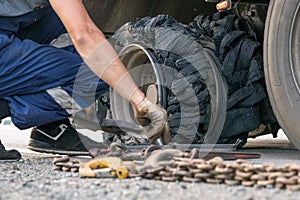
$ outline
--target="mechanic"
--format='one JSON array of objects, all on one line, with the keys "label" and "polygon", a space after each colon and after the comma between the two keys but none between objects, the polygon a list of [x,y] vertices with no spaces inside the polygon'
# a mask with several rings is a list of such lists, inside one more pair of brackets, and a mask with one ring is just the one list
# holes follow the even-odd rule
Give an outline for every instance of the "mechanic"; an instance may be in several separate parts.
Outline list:
[{"label": "mechanic", "polygon": [[[135,116],[138,122],[145,127],[149,141],[153,142],[163,134],[168,135],[168,127],[165,110],[147,100],[143,92],[139,90],[103,33],[98,29],[89,16],[81,0],[0,0],[0,115],[0,119],[10,116],[14,125],[21,129],[25,129],[33,127],[28,147],[33,150],[41,152],[62,153],[71,155],[83,153],[94,147],[100,147],[104,145],[94,141],[80,133],[70,124],[69,117],[76,112],[84,109],[90,105],[111,86],[123,97],[129,101],[133,107]],[[67,31],[74,45],[60,48],[50,45],[51,41]],[[13,159],[20,155],[6,151],[0,141],[0,159]]]}]

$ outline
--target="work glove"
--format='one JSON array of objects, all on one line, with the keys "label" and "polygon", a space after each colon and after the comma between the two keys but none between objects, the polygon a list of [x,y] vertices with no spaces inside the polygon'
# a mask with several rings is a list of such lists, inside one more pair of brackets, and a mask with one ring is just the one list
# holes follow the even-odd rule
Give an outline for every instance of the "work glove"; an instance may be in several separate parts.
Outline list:
[{"label": "work glove", "polygon": [[153,144],[157,139],[162,137],[163,141],[164,144],[168,144],[170,141],[170,133],[168,124],[167,119],[167,112],[162,108],[156,104],[155,104],[151,102],[146,98],[144,100],[135,107],[134,108],[134,114],[137,121],[139,123],[144,127],[146,131],[146,135],[149,141],[149,142]]}]

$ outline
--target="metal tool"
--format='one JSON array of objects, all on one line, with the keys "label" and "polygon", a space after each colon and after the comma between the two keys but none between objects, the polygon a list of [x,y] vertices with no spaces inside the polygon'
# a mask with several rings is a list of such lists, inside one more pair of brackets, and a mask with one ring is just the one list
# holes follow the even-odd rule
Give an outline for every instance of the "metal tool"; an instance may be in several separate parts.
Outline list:
[{"label": "metal tool", "polygon": [[103,120],[100,125],[101,129],[106,132],[117,135],[121,135],[138,136],[144,135],[146,134],[145,131],[141,125],[139,125],[129,122],[121,120],[111,119],[103,119]]},{"label": "metal tool", "polygon": [[144,160],[150,156],[155,150],[166,151],[172,149],[181,151],[183,157],[209,159],[217,156],[221,157],[225,160],[247,159],[260,158],[260,154],[250,153],[238,152],[232,148],[232,145],[220,145],[220,147],[212,149],[210,146],[206,149],[199,145],[179,145],[175,146],[167,145],[133,145],[131,146],[116,142],[111,144],[110,149],[94,149],[90,150],[90,154],[92,157],[107,156],[113,156],[118,157],[126,161],[134,161],[138,160],[140,161]]},{"label": "metal tool", "polygon": [[83,177],[93,178],[100,177],[110,177],[122,179],[126,178],[128,175],[128,167],[126,166],[134,165],[134,163],[124,162],[119,158],[117,157],[97,157],[99,158],[95,158],[88,162],[82,164],[79,168],[79,174]]}]

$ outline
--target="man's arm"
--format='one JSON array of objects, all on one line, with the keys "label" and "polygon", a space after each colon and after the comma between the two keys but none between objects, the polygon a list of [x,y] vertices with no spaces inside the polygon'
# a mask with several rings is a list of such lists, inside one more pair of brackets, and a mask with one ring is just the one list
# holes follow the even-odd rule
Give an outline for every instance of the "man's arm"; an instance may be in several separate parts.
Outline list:
[{"label": "man's arm", "polygon": [[76,49],[86,63],[95,74],[112,87],[122,96],[134,105],[138,105],[145,97],[143,93],[138,88],[130,76],[113,48],[102,33],[93,22],[89,16],[81,0],[50,0],[51,5],[60,18],[67,30],[73,42]]},{"label": "man's arm", "polygon": [[135,117],[140,124],[144,126],[147,132],[147,136],[150,142],[154,143],[158,138],[163,137],[165,144],[169,143],[169,132],[167,120],[167,115],[166,111],[157,105],[152,103],[146,99],[144,93],[140,90],[138,88],[124,66],[113,48],[102,33],[91,20],[81,0],[50,0],[51,5],[60,18],[67,30],[74,44],[76,49],[90,69],[104,81],[110,85],[117,92],[126,99],[133,105]]}]

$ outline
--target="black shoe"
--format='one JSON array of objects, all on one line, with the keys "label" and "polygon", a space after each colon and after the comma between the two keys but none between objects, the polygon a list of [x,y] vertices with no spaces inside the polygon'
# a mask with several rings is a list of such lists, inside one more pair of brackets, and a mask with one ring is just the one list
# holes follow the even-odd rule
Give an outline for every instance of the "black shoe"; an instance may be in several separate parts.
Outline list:
[{"label": "black shoe", "polygon": [[22,157],[20,153],[16,150],[6,150],[4,146],[1,142],[0,140],[0,160],[3,161],[3,160],[6,161],[13,161],[18,160]]},{"label": "black shoe", "polygon": [[109,148],[103,143],[97,142],[82,134],[78,132],[70,125],[69,121],[59,121],[62,122],[67,122],[65,123],[60,123],[56,122],[49,124],[41,126],[36,127],[32,130],[29,142],[28,149],[44,153],[62,154],[73,155],[89,155],[89,150],[95,148]]}]

